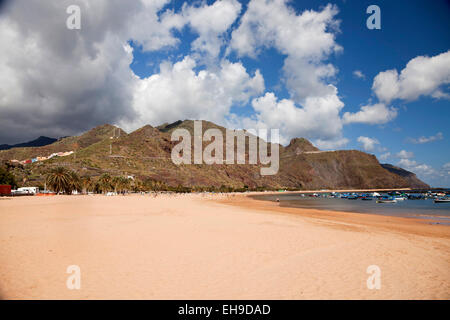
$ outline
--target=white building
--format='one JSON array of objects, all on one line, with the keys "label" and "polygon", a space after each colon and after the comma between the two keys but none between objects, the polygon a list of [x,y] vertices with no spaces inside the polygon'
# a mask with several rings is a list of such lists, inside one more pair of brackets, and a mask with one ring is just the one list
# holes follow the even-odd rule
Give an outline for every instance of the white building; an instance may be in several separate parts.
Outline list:
[{"label": "white building", "polygon": [[17,191],[22,192],[27,192],[31,194],[35,194],[39,193],[39,188],[37,187],[20,187],[22,188],[18,188]]}]

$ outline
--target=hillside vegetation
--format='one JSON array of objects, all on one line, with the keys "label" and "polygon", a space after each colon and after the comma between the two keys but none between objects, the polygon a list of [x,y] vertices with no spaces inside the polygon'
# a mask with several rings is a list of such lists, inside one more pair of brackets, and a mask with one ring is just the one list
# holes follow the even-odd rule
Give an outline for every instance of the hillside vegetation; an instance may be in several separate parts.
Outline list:
[{"label": "hillside vegetation", "polygon": [[[97,178],[106,172],[112,176],[133,176],[137,179],[155,185],[175,186],[193,188],[221,188],[278,189],[282,188],[293,189],[387,188],[412,187],[429,187],[412,173],[403,169],[380,164],[374,155],[354,150],[346,150],[322,152],[304,138],[292,139],[287,147],[280,146],[280,167],[278,173],[272,176],[260,176],[261,164],[222,164],[218,165],[196,164],[175,165],[171,159],[171,150],[179,142],[171,141],[171,133],[178,128],[184,128],[194,135],[194,123],[191,119],[154,127],[148,125],[128,134],[120,128],[107,124],[94,128],[79,136],[68,137],[43,147],[14,148],[0,152],[0,159],[7,162],[14,159],[22,160],[49,155],[56,152],[75,151],[71,156],[59,157],[24,165],[14,164],[12,169],[14,173],[23,184],[43,184],[45,174],[55,167],[63,167],[76,172],[83,177]],[[226,129],[211,122],[202,121],[203,132],[210,128],[216,128],[225,133]],[[246,157],[248,160],[248,139],[246,139]],[[211,142],[203,142],[204,147]]]}]

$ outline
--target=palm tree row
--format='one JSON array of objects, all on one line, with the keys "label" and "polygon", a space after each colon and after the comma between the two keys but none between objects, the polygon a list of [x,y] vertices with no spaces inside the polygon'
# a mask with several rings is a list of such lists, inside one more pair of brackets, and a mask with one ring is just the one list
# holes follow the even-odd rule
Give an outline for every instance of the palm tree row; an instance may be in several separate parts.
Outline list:
[{"label": "palm tree row", "polygon": [[130,189],[131,185],[130,179],[123,177],[112,177],[106,173],[101,176],[97,181],[92,180],[91,177],[80,177],[75,171],[69,170],[63,167],[58,167],[51,170],[46,177],[46,182],[47,188],[57,193],[71,194],[74,191],[86,193],[90,192],[105,193],[111,191],[124,193]]}]

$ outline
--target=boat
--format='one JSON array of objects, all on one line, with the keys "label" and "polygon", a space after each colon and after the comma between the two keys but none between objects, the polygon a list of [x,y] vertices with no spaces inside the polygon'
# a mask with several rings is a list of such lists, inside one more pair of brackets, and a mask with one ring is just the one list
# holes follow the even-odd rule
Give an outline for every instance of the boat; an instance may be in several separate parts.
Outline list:
[{"label": "boat", "polygon": [[425,196],[421,194],[417,195],[415,195],[409,194],[408,196],[407,194],[408,200],[424,200],[425,198]]},{"label": "boat", "polygon": [[401,196],[397,197],[394,197],[394,199],[398,201],[402,201],[406,199],[405,197]]},{"label": "boat", "polygon": [[369,200],[373,200],[373,196],[370,194],[364,193],[360,195],[361,200],[367,201]]},{"label": "boat", "polygon": [[395,203],[398,201],[394,199],[390,200],[384,199],[380,199],[375,202],[380,203]]},{"label": "boat", "polygon": [[352,196],[348,196],[347,199],[350,200],[357,200],[359,197],[356,195],[350,195]]},{"label": "boat", "polygon": [[450,198],[438,198],[440,199],[436,199],[435,198],[434,203],[450,203]]},{"label": "boat", "polygon": [[378,203],[396,203],[397,201],[396,199],[392,198],[382,198],[376,201]]}]

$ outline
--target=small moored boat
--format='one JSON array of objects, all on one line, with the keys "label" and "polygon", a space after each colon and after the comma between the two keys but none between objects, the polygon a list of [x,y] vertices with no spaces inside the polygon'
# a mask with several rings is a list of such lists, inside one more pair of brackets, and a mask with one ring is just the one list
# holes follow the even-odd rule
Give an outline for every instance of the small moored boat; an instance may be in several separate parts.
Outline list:
[{"label": "small moored boat", "polygon": [[442,198],[438,199],[436,199],[435,198],[434,203],[450,203],[450,198]]},{"label": "small moored boat", "polygon": [[378,203],[396,203],[397,201],[396,199],[392,198],[382,198],[376,201]]}]

